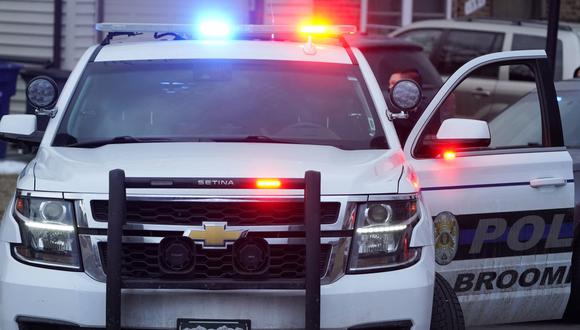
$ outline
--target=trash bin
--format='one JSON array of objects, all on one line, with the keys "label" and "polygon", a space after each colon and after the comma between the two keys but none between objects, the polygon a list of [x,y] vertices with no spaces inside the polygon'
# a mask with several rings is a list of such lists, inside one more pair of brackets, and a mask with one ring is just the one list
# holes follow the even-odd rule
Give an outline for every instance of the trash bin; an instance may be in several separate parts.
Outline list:
[{"label": "trash bin", "polygon": [[[27,68],[22,70],[20,74],[23,79],[27,84],[34,78],[38,76],[47,76],[52,78],[56,83],[60,92],[61,92],[71,72],[71,71],[57,69],[35,68]],[[37,116],[37,131],[44,131],[47,125],[50,118],[46,116]],[[26,114],[34,114],[35,109],[31,105],[27,103]]]},{"label": "trash bin", "polygon": [[[0,62],[0,117],[4,115],[9,113],[10,98],[15,94],[16,90],[16,82],[21,66],[15,64],[4,62]],[[6,143],[0,143],[0,159],[5,158],[6,150]]]}]

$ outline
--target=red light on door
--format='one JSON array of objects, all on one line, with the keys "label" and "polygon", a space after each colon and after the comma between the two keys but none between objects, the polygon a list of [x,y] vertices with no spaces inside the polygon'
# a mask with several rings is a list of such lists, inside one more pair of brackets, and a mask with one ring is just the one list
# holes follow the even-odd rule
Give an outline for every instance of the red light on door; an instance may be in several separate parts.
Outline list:
[{"label": "red light on door", "polygon": [[444,151],[443,156],[444,159],[450,161],[450,160],[454,160],[456,158],[456,154],[455,152],[451,150],[446,150],[448,151]]}]

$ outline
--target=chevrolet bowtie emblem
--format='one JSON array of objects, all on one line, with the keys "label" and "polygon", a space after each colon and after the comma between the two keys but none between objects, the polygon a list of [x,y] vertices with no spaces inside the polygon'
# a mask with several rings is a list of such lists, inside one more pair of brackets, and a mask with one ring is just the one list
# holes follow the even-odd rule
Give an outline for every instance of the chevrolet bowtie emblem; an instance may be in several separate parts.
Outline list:
[{"label": "chevrolet bowtie emblem", "polygon": [[194,229],[186,231],[184,235],[197,242],[201,241],[204,248],[226,248],[227,244],[235,241],[241,237],[245,237],[247,232],[248,231],[232,230],[226,230],[227,223],[223,222],[203,222],[203,229],[199,230]]}]

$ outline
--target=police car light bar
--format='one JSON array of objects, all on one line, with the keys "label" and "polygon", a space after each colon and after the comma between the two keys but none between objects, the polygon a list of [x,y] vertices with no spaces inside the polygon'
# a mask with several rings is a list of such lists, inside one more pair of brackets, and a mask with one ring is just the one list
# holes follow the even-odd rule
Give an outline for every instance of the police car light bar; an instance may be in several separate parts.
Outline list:
[{"label": "police car light bar", "polygon": [[352,25],[306,25],[298,27],[291,25],[229,25],[223,22],[219,22],[207,21],[198,25],[182,24],[151,24],[129,23],[96,23],[96,30],[116,34],[157,33],[174,33],[198,36],[226,36],[239,34],[239,35],[282,34],[299,34],[315,36],[323,36],[330,37],[356,33],[356,26]]}]

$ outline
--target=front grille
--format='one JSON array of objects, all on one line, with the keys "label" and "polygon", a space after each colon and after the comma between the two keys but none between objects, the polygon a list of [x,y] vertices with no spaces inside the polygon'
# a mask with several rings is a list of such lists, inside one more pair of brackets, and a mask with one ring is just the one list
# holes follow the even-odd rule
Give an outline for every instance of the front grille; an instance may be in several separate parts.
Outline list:
[{"label": "front grille", "polygon": [[[232,246],[222,250],[206,249],[198,249],[196,256],[196,263],[192,274],[184,275],[166,275],[161,272],[158,259],[158,243],[123,243],[121,261],[122,267],[121,274],[124,279],[156,279],[179,280],[238,279],[248,279],[248,275],[239,275],[234,270],[232,251]],[[305,257],[306,253],[304,245],[270,245],[270,265],[264,274],[249,277],[253,279],[301,279],[305,277]],[[331,245],[321,244],[320,275],[322,278],[326,271],[331,251]],[[101,241],[99,248],[103,268],[106,273],[107,257],[107,244]]]},{"label": "front grille", "polygon": [[[300,202],[265,201],[255,202],[176,202],[154,201],[127,201],[127,221],[134,223],[181,225],[200,225],[205,221],[215,221],[226,222],[231,226],[287,225],[304,224],[304,204]],[[331,224],[336,222],[340,209],[340,202],[322,202],[321,207],[321,224]],[[92,200],[91,207],[93,216],[96,221],[107,221],[108,215],[108,200]]]}]

